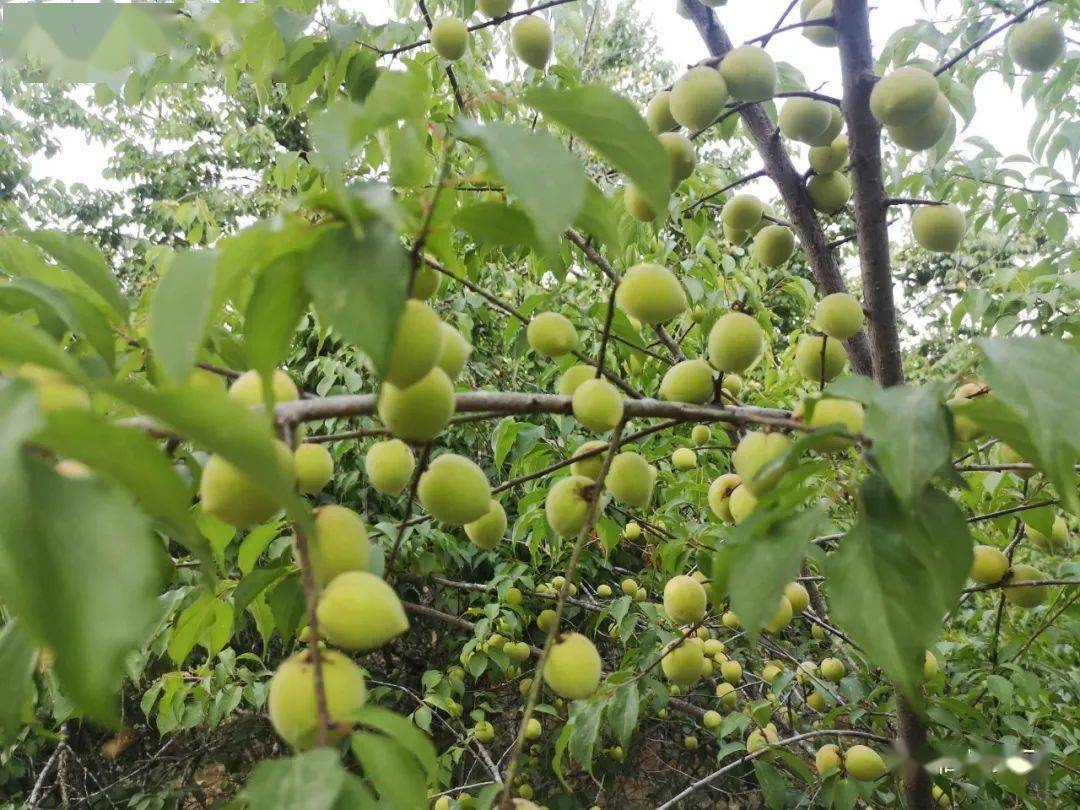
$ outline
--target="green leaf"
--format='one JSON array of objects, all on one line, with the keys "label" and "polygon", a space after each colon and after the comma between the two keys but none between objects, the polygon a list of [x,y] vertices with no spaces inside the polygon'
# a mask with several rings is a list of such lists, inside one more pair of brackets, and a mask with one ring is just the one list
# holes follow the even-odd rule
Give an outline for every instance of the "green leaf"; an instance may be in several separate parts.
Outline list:
[{"label": "green leaf", "polygon": [[217,262],[216,254],[206,251],[186,251],[177,255],[171,263],[169,269],[157,284],[150,304],[148,338],[155,362],[169,381],[180,382],[186,380],[193,368],[209,322],[214,291]]},{"label": "green leaf", "polygon": [[361,724],[375,729],[389,736],[414,757],[426,773],[428,782],[432,782],[438,777],[438,764],[435,748],[430,738],[410,720],[395,712],[376,706],[368,705],[363,707],[355,719]]},{"label": "green leaf", "polygon": [[570,731],[570,737],[567,749],[572,760],[588,772],[592,773],[592,763],[595,746],[600,734],[601,720],[607,701],[602,699],[577,700],[571,704],[567,726]]},{"label": "green leaf", "polygon": [[271,610],[275,625],[282,637],[283,641],[288,642],[296,633],[305,610],[305,599],[303,587],[299,573],[294,572],[278,582],[267,595],[267,603]]},{"label": "green leaf", "polygon": [[591,180],[587,182],[585,200],[578,214],[574,224],[614,251],[621,249],[621,241],[618,230],[618,217],[610,201]]},{"label": "green leaf", "polygon": [[3,308],[15,313],[29,308],[35,312],[40,326],[61,342],[67,332],[82,336],[90,347],[111,367],[114,360],[114,333],[102,313],[76,292],[55,288],[31,278],[15,278],[0,285],[0,302]]},{"label": "green leaf", "polygon": [[860,518],[826,562],[826,579],[833,619],[862,647],[873,664],[877,665],[913,700],[917,698],[925,650],[936,640],[945,614],[954,606],[968,575],[974,548],[963,513],[951,499],[936,490],[926,488],[915,503],[904,505],[881,476],[873,476],[861,486]]},{"label": "green leaf", "polygon": [[558,253],[558,241],[564,231],[575,219],[585,199],[586,189],[586,176],[580,161],[552,135],[502,123],[480,125],[471,121],[462,121],[457,125],[461,138],[482,147],[490,163],[532,222],[538,240],[548,254]]},{"label": "green leaf", "polygon": [[873,442],[873,455],[881,472],[888,481],[896,495],[905,503],[912,503],[940,470],[950,464],[951,440],[944,407],[940,403],[933,386],[897,386],[882,391],[875,396],[868,409],[864,431]]},{"label": "green leaf", "polygon": [[37,648],[29,634],[17,618],[0,627],[0,744],[7,745],[13,741],[22,725],[22,718],[26,701],[33,693],[33,674],[37,656]]},{"label": "green leaf", "polygon": [[[1015,449],[1043,472],[1054,485],[1065,509],[1080,516],[1080,490],[1076,487],[1073,467],[1080,458],[1080,412],[1075,405],[1080,399],[1080,347],[1049,337],[1004,339],[982,339],[978,344],[984,356],[983,371],[995,399],[1015,414],[1016,423],[1023,426],[1027,441]],[[979,418],[976,411],[972,418]]]},{"label": "green leaf", "polygon": [[380,221],[370,221],[365,226],[362,238],[357,238],[347,227],[331,226],[311,251],[303,257],[305,285],[321,318],[333,326],[340,335],[365,353],[379,373],[385,372],[398,321],[406,299],[409,279],[409,258],[396,232]]},{"label": "green leaf", "polygon": [[455,215],[454,223],[457,228],[466,232],[478,242],[514,248],[521,247],[540,249],[530,220],[520,209],[495,202],[480,202],[462,207]]},{"label": "green leaf", "polygon": [[288,569],[284,566],[278,566],[273,568],[258,569],[245,576],[236,587],[232,595],[232,601],[234,622],[238,622],[247,606],[260,594],[284,575]]},{"label": "green leaf", "polygon": [[282,808],[303,808],[307,810],[332,810],[342,791],[348,774],[341,762],[337,750],[328,748],[320,748],[286,759],[264,760],[254,769],[244,790],[244,795],[252,810],[278,810]]},{"label": "green leaf", "polygon": [[388,806],[402,810],[427,810],[427,780],[419,763],[409,751],[394,740],[376,733],[356,732],[351,737],[351,750],[364,769],[364,775],[374,786],[382,802]]},{"label": "green leaf", "polygon": [[303,269],[297,253],[290,253],[279,257],[259,275],[245,312],[244,331],[245,351],[250,367],[267,377],[285,360],[298,322],[308,303],[308,296],[303,284]]},{"label": "green leaf", "polygon": [[665,211],[670,193],[670,166],[666,151],[633,104],[607,87],[598,84],[561,89],[542,87],[531,90],[523,97],[526,103],[543,114],[546,119],[556,122],[588,144],[604,159],[627,176],[643,193],[655,211]]},{"label": "green leaf", "polygon": [[609,726],[621,744],[624,748],[629,745],[631,736],[636,730],[640,706],[640,699],[637,681],[632,681],[617,689],[606,708],[606,715]]},{"label": "green leaf", "polygon": [[221,648],[212,638],[214,627],[223,623],[223,618],[228,618],[224,623],[227,633],[232,631],[232,611],[210,591],[204,591],[197,600],[183,610],[169,640],[168,649],[169,656],[177,666],[182,664],[196,644],[202,644],[213,655]]},{"label": "green leaf", "polygon": [[118,288],[114,277],[101,252],[89,242],[73,235],[51,230],[40,230],[24,234],[25,238],[41,248],[74,273],[93,290],[123,319],[127,318],[128,307]]},{"label": "green leaf", "polygon": [[0,315],[0,358],[14,363],[31,363],[62,372],[80,382],[85,381],[86,376],[70,355],[66,353],[42,331],[14,317]]}]

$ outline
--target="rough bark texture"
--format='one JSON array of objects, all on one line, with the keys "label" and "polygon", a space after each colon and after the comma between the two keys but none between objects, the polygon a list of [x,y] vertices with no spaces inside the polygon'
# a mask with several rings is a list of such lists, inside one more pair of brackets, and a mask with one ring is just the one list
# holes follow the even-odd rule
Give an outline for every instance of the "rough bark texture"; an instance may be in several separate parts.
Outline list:
[{"label": "rough bark texture", "polygon": [[[743,105],[740,114],[755,143],[768,175],[777,188],[786,206],[790,223],[800,242],[813,272],[816,286],[822,296],[847,290],[828,240],[813,208],[802,176],[794,166],[784,147],[774,123],[762,104]],[[704,6],[697,0],[686,0],[685,8],[714,58],[722,56],[733,48],[733,44],[712,10]],[[865,333],[860,332],[845,344],[851,366],[857,373],[869,375],[872,370],[870,347]]]}]

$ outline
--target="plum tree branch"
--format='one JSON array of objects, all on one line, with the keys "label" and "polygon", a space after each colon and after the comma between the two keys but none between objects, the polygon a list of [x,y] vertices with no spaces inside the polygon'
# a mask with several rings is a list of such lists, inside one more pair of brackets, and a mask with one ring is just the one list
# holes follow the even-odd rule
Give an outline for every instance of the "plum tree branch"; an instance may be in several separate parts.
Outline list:
[{"label": "plum tree branch", "polygon": [[[449,80],[460,113],[465,111],[465,103],[455,74],[451,65],[446,64],[443,69]],[[434,24],[427,8],[425,0],[418,0],[418,5],[429,32]],[[434,199],[431,206],[434,207]]]},{"label": "plum tree branch", "polygon": [[693,212],[696,208],[710,200],[744,184],[751,182],[756,179],[767,176],[766,169],[761,169],[742,177],[702,197],[685,207],[680,213],[681,216],[686,216]]},{"label": "plum tree branch", "polygon": [[761,41],[764,47],[772,37],[778,34],[794,30],[802,29],[810,27],[827,26],[833,26],[835,22],[834,18],[830,16],[811,20],[806,20],[777,27],[762,35],[746,40],[744,44],[753,44]]},{"label": "plum tree branch", "polygon": [[385,568],[388,577],[392,574],[393,568],[410,519],[413,505],[416,499],[419,480],[422,474],[426,470],[432,446],[430,442],[423,445],[417,465],[410,482],[406,503],[402,519],[399,525],[391,552],[387,560]]},{"label": "plum tree branch", "polygon": [[1010,27],[1022,21],[1035,10],[1046,4],[1051,0],[1037,0],[1022,11],[988,32],[937,68],[934,72],[934,76],[939,76],[949,70],[995,36]]},{"label": "plum tree branch", "polygon": [[771,39],[784,24],[787,19],[795,8],[799,4],[800,0],[791,0],[771,30],[766,34],[759,38],[761,42],[761,47],[766,47]]}]

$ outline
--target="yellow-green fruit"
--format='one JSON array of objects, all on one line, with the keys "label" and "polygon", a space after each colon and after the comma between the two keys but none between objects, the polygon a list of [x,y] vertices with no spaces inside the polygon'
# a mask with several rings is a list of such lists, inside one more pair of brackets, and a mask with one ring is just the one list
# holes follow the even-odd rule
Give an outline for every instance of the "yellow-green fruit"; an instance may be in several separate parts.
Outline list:
[{"label": "yellow-green fruit", "polygon": [[646,601],[648,597],[648,593],[644,588],[640,588],[633,596],[635,602],[642,602]]},{"label": "yellow-green fruit", "polygon": [[747,487],[740,485],[733,490],[729,498],[729,507],[733,522],[737,525],[741,523],[748,518],[756,506],[757,500]]},{"label": "yellow-green fruit", "polygon": [[800,0],[800,18],[805,21],[810,13],[822,0]]},{"label": "yellow-green fruit", "polygon": [[518,606],[522,604],[523,599],[523,595],[520,589],[516,587],[511,587],[507,589],[506,596],[506,603],[512,606]]},{"label": "yellow-green fruit", "polygon": [[[819,428],[837,424],[841,425],[846,433],[853,435],[859,434],[863,428],[865,413],[861,403],[851,400],[824,398],[816,403],[808,425]],[[840,452],[853,444],[855,440],[840,436],[825,439],[817,448],[822,452]]]},{"label": "yellow-green fruit", "polygon": [[770,621],[762,627],[766,632],[774,634],[779,632],[789,625],[793,617],[793,611],[792,606],[787,597],[782,595],[779,600],[777,609]]},{"label": "yellow-green fruit", "polygon": [[399,388],[405,388],[419,381],[435,367],[442,350],[443,333],[441,322],[436,313],[422,301],[411,299],[406,302],[398,321],[393,347],[390,354],[384,380]]},{"label": "yellow-green fruit", "polygon": [[936,784],[932,786],[931,795],[940,807],[951,807],[952,803],[951,796]]},{"label": "yellow-green fruit", "polygon": [[597,596],[601,598],[609,598],[612,596],[613,592],[610,586],[606,584],[602,584],[597,587],[596,592]]},{"label": "yellow-green fruit", "polygon": [[678,448],[672,453],[671,460],[673,465],[676,470],[684,471],[694,469],[697,465],[697,457],[695,452],[688,448]]},{"label": "yellow-green fruit", "polygon": [[730,495],[742,482],[740,477],[734,473],[726,473],[713,480],[708,491],[708,502],[711,509],[716,516],[728,523],[734,522],[730,509]]},{"label": "yellow-green fruit", "polygon": [[899,146],[912,151],[923,151],[931,148],[939,142],[948,130],[953,121],[952,109],[944,93],[939,93],[934,103],[926,114],[915,121],[887,128],[888,136]]},{"label": "yellow-green fruit", "polygon": [[632,596],[640,589],[638,584],[633,578],[626,578],[621,584],[621,590],[626,595]]},{"label": "yellow-green fruit", "polygon": [[814,313],[814,327],[830,337],[843,342],[853,336],[862,328],[864,320],[863,310],[857,299],[847,293],[834,293],[827,296],[817,303]]},{"label": "yellow-green fruit", "polygon": [[722,225],[725,239],[733,245],[741,245],[750,237],[750,231],[736,229],[731,227],[724,222]]},{"label": "yellow-green fruit", "polygon": [[688,750],[696,750],[699,746],[699,742],[696,736],[690,735],[686,735],[684,738],[684,748]]},{"label": "yellow-green fruit", "polygon": [[777,77],[777,70],[773,59],[763,48],[750,45],[745,45],[736,48],[726,54],[719,67],[720,72],[732,97],[741,101],[761,101],[772,97],[776,91]]},{"label": "yellow-green fruit", "polygon": [[670,401],[701,404],[709,402],[714,395],[713,371],[707,362],[699,358],[680,362],[670,368],[665,375],[660,386],[660,398]]},{"label": "yellow-green fruit", "polygon": [[[231,525],[240,528],[266,522],[283,504],[249,479],[246,474],[219,455],[211,455],[203,468],[199,491],[203,511]],[[292,451],[282,442],[275,440],[274,445],[277,462],[281,473],[290,480],[295,480],[295,471]]]},{"label": "yellow-green fruit", "polygon": [[578,345],[578,337],[573,325],[565,316],[554,312],[544,312],[532,317],[526,331],[527,340],[531,348],[539,354],[546,357],[558,357],[574,350]]},{"label": "yellow-green fruit", "polygon": [[588,699],[595,692],[600,682],[602,663],[596,648],[589,639],[579,633],[570,633],[563,636],[551,647],[543,672],[544,680],[548,687],[558,695],[568,700]]},{"label": "yellow-green fruit", "polygon": [[823,640],[825,637],[825,630],[821,626],[814,624],[811,629],[811,635],[814,640]]},{"label": "yellow-green fruit", "polygon": [[557,391],[560,396],[572,396],[579,385],[588,380],[596,377],[596,371],[595,367],[585,364],[577,364],[567,369],[560,377],[557,384]]},{"label": "yellow-green fruit", "polygon": [[934,678],[938,675],[940,670],[938,662],[933,653],[927,650],[924,656],[924,661],[923,672],[925,680],[930,680]]},{"label": "yellow-green fruit", "polygon": [[701,678],[704,656],[701,641],[695,638],[690,638],[678,643],[678,639],[667,646],[661,661],[661,666],[666,678],[674,684],[681,686],[690,686],[694,684]]},{"label": "yellow-green fruit", "polygon": [[714,710],[707,710],[702,718],[702,723],[706,729],[714,730],[722,724],[722,716]]},{"label": "yellow-green fruit", "polygon": [[659,92],[651,99],[646,108],[645,119],[651,131],[657,134],[675,129],[678,125],[671,113],[670,104],[670,92],[665,90]]},{"label": "yellow-green fruit", "polygon": [[378,648],[409,629],[409,623],[400,600],[392,588],[380,578],[366,571],[348,571],[337,576],[326,585],[319,598],[317,613],[320,630],[329,642],[343,648],[364,651]]},{"label": "yellow-green fruit", "polygon": [[608,380],[594,378],[579,385],[572,397],[572,409],[574,417],[585,427],[595,432],[605,432],[613,429],[622,419],[624,406],[622,395]]},{"label": "yellow-green fruit", "polygon": [[545,501],[545,513],[548,524],[556,534],[565,537],[575,536],[584,523],[588,509],[588,493],[594,482],[591,478],[577,475],[571,475],[556,482],[548,492]]},{"label": "yellow-green fruit", "polygon": [[966,231],[966,217],[958,207],[950,204],[920,206],[912,216],[912,229],[915,240],[922,248],[935,252],[953,253],[958,247]]},{"label": "yellow-green fruit", "polygon": [[704,618],[707,607],[707,594],[702,585],[690,576],[681,575],[671,578],[665,585],[663,596],[664,610],[668,617],[676,624],[693,624]]},{"label": "yellow-green fruit", "polygon": [[455,380],[463,370],[473,350],[472,344],[455,328],[444,322],[440,325],[443,336],[441,349],[436,365],[444,371],[451,380]]},{"label": "yellow-green fruit", "polygon": [[755,259],[767,267],[776,268],[785,263],[793,255],[795,248],[795,238],[790,229],[785,226],[773,224],[765,227],[756,235],[753,244],[753,255]]},{"label": "yellow-green fruit", "polygon": [[1069,535],[1067,523],[1063,516],[1057,516],[1054,521],[1049,536],[1027,524],[1026,528],[1027,535],[1036,546],[1046,553],[1058,553],[1064,550],[1068,543]]},{"label": "yellow-green fruit", "polygon": [[[1048,594],[1047,586],[1032,586],[1006,587],[1002,591],[1008,602],[1019,607],[1029,608],[1037,606],[1046,601]],[[1039,581],[1049,579],[1046,574],[1030,565],[1022,564],[1016,564],[1011,567],[1010,571],[1011,575],[1009,582]]]},{"label": "yellow-green fruit", "polygon": [[[1018,464],[1027,463],[1026,459],[1007,444],[1001,443],[998,446],[998,452],[999,460],[1005,464]],[[1009,471],[1020,477],[1026,479],[1032,476],[1034,472],[1033,470],[1011,470]]]},{"label": "yellow-green fruit", "polygon": [[983,434],[983,429],[979,424],[963,413],[971,401],[971,398],[984,389],[980,383],[967,383],[958,387],[953,393],[952,398],[946,401],[946,405],[952,413],[956,440],[962,442],[970,441],[977,438]]},{"label": "yellow-green fruit", "polygon": [[784,594],[787,598],[791,606],[794,615],[802,614],[806,610],[809,605],[809,594],[805,586],[798,582],[789,582],[784,589]]},{"label": "yellow-green fruit", "polygon": [[[278,735],[297,751],[316,745],[319,714],[316,695],[314,665],[307,649],[293,655],[281,663],[270,681],[267,706],[271,724]],[[320,651],[321,667],[328,716],[331,723],[327,742],[333,744],[347,736],[352,728],[355,716],[366,701],[366,688],[363,673],[359,667],[339,651],[325,649]]]},{"label": "yellow-green fruit", "polygon": [[682,133],[666,132],[659,135],[658,137],[668,156],[671,173],[671,184],[673,189],[692,175],[697,164],[697,157],[693,143]]},{"label": "yellow-green fruit", "polygon": [[844,677],[846,670],[844,663],[836,658],[830,657],[822,660],[820,666],[820,671],[823,677],[829,681],[838,682]]},{"label": "yellow-green fruit", "polygon": [[879,754],[869,747],[862,745],[854,745],[845,752],[844,763],[846,772],[849,777],[862,781],[872,781],[881,777],[885,772],[884,762]]},{"label": "yellow-green fruit", "polygon": [[774,663],[770,662],[765,665],[762,670],[761,676],[763,680],[770,684],[782,672],[781,667]]},{"label": "yellow-green fruit", "polygon": [[[838,43],[838,36],[835,26],[830,24],[809,26],[802,29],[804,37],[820,47],[836,47]],[[807,22],[827,19],[833,17],[833,0],[822,0],[813,6],[806,18]]]},{"label": "yellow-green fruit", "polygon": [[466,534],[472,542],[480,548],[487,550],[494,548],[504,536],[507,526],[507,517],[504,509],[498,501],[491,499],[488,512],[480,518],[472,522],[466,523],[464,527]]},{"label": "yellow-green fruit", "polygon": [[727,659],[720,664],[721,674],[725,681],[732,685],[736,685],[741,681],[742,671],[742,667],[740,663],[732,659]]},{"label": "yellow-green fruit", "polygon": [[969,575],[972,580],[979,584],[995,584],[1001,581],[1009,566],[1009,562],[1005,554],[1000,550],[992,546],[984,545],[976,545],[974,551],[972,563]]},{"label": "yellow-green fruit", "polygon": [[851,195],[851,187],[847,178],[842,174],[838,172],[833,174],[817,175],[811,177],[807,184],[807,189],[815,209],[825,214],[834,214],[844,209]]},{"label": "yellow-green fruit", "polygon": [[[252,406],[264,404],[261,377],[257,371],[250,370],[237,377],[229,387],[228,397],[245,405]],[[294,382],[285,372],[276,368],[272,374],[271,387],[275,403],[289,402],[299,398],[299,392]]]},{"label": "yellow-green fruit", "polygon": [[831,125],[832,121],[831,106],[828,102],[801,97],[786,99],[779,116],[779,127],[783,135],[787,138],[805,143],[811,143],[821,138]]},{"label": "yellow-green fruit", "polygon": [[327,449],[321,444],[303,443],[294,451],[294,463],[296,471],[298,489],[303,493],[312,494],[321,491],[331,479],[333,474],[333,458]]},{"label": "yellow-green fruit", "polygon": [[1010,55],[1015,63],[1025,69],[1035,72],[1042,72],[1047,70],[1061,58],[1065,50],[1066,39],[1061,27],[1049,14],[1031,17],[1027,20],[1016,25],[1010,35],[1008,45]]},{"label": "yellow-green fruit", "polygon": [[778,470],[756,479],[758,471],[771,461],[784,453],[790,444],[790,439],[783,433],[748,432],[740,442],[732,456],[732,463],[743,484],[755,497],[763,494],[771,489],[779,479],[782,471]]},{"label": "yellow-green fruit", "polygon": [[471,460],[457,454],[444,454],[433,461],[419,478],[417,495],[424,508],[438,521],[458,525],[462,525],[476,521],[488,514],[491,500],[491,490],[489,482],[482,469]]},{"label": "yellow-green fruit", "polygon": [[692,132],[706,128],[720,115],[729,97],[728,88],[720,72],[712,67],[698,66],[691,69],[676,81],[670,93],[669,104],[671,114],[675,121]]},{"label": "yellow-green fruit", "polygon": [[551,30],[546,21],[539,17],[532,15],[528,15],[520,18],[513,28],[511,34],[512,46],[517,57],[529,66],[537,70],[543,70],[551,57],[553,49],[553,39]]},{"label": "yellow-green fruit", "polygon": [[736,630],[740,628],[740,624],[737,615],[732,611],[726,611],[721,618],[722,623],[729,629]]},{"label": "yellow-green fruit", "polygon": [[842,112],[838,106],[829,104],[830,119],[830,123],[822,133],[814,138],[809,142],[812,147],[829,147],[840,135],[843,129],[845,120]]},{"label": "yellow-green fruit", "polygon": [[639,188],[634,183],[627,183],[624,192],[624,205],[628,213],[635,219],[641,222],[653,222],[657,216],[657,212]]},{"label": "yellow-green fruit", "polygon": [[753,753],[778,742],[779,738],[777,730],[774,724],[770,723],[765,726],[764,731],[756,729],[748,735],[746,746],[748,752]]},{"label": "yellow-green fruit", "polygon": [[217,392],[225,391],[226,385],[226,377],[202,368],[196,367],[189,375],[187,384],[191,387],[203,390],[211,390]]},{"label": "yellow-green fruit", "polygon": [[629,316],[644,323],[655,324],[666,322],[680,315],[686,308],[687,303],[685,293],[675,276],[668,270],[660,265],[649,263],[643,263],[631,267],[624,276],[616,293],[616,302],[620,309]]},{"label": "yellow-green fruit", "polygon": [[378,406],[379,417],[395,436],[411,441],[425,443],[435,438],[447,424],[454,411],[454,396],[453,385],[447,374],[440,368],[434,368],[415,384],[402,388],[386,382],[380,388]]},{"label": "yellow-green fruit", "polygon": [[751,194],[740,194],[734,196],[725,203],[721,213],[722,221],[727,225],[736,230],[749,230],[753,228],[761,221],[764,211],[764,206],[760,199]]},{"label": "yellow-green fruit", "polygon": [[809,151],[809,164],[816,174],[827,174],[840,171],[847,164],[849,145],[847,137],[842,135],[834,139],[830,145],[812,147]]},{"label": "yellow-green fruit", "polygon": [[[706,656],[713,657],[724,652],[725,648],[724,644],[719,640],[708,637],[703,639],[703,651]],[[699,631],[709,632],[707,628],[699,628]],[[707,582],[707,579],[703,578],[698,582]],[[700,571],[694,574],[700,574]]]},{"label": "yellow-green fruit", "polygon": [[805,335],[799,339],[794,358],[794,366],[797,372],[806,379],[816,383],[827,382],[839,375],[845,367],[847,358],[841,343],[821,336]]},{"label": "yellow-green fruit", "polygon": [[691,435],[692,442],[697,446],[701,446],[709,443],[712,437],[710,429],[707,425],[700,424],[694,426]]},{"label": "yellow-green fruit", "polygon": [[734,707],[737,702],[738,697],[738,693],[733,685],[725,681],[717,684],[715,691],[716,697],[720,699],[723,706],[729,710]]},{"label": "yellow-green fruit", "polygon": [[807,706],[819,712],[823,712],[828,708],[828,703],[823,693],[817,690],[816,690],[808,696],[806,700]]},{"label": "yellow-green fruit", "polygon": [[[623,538],[632,541],[638,540],[642,533],[642,528],[637,522],[631,521],[625,525],[623,532]],[[633,590],[636,594],[638,588],[635,582]],[[628,582],[632,582],[632,580],[627,580]]]},{"label": "yellow-green fruit", "polygon": [[508,13],[513,3],[513,0],[477,0],[477,7],[479,11],[490,19],[494,19],[503,16]]},{"label": "yellow-green fruit", "polygon": [[362,518],[355,512],[339,505],[327,505],[316,510],[314,520],[315,532],[308,540],[310,561],[316,584],[323,586],[344,572],[367,569],[370,555],[370,541]]},{"label": "yellow-green fruit", "polygon": [[[604,453],[598,453],[586,458],[572,463],[571,468],[572,475],[582,476],[594,481],[599,477],[603,463]],[[585,452],[607,448],[607,443],[602,441],[590,441],[581,445],[574,454],[575,458]]]},{"label": "yellow-green fruit", "polygon": [[871,112],[879,122],[887,126],[904,126],[916,121],[929,113],[936,100],[940,90],[937,80],[932,73],[919,67],[905,66],[892,71],[878,81],[871,92],[870,101]]},{"label": "yellow-green fruit", "polygon": [[806,684],[812,681],[813,676],[816,676],[818,669],[817,664],[812,661],[804,661],[797,666],[796,671],[796,679],[799,684]]},{"label": "yellow-green fruit", "polygon": [[738,397],[744,387],[744,383],[741,377],[736,374],[730,373],[725,373],[721,388],[733,398]]},{"label": "yellow-green fruit", "polygon": [[536,625],[542,632],[547,633],[555,626],[557,618],[556,612],[551,609],[545,609],[536,617]]},{"label": "yellow-green fruit", "polygon": [[480,742],[489,742],[494,739],[495,733],[493,725],[488,721],[478,721],[473,727],[473,733],[475,738]]},{"label": "yellow-green fruit", "polygon": [[616,455],[612,460],[605,481],[605,487],[617,501],[631,507],[642,508],[648,505],[654,488],[656,472],[646,459],[636,452],[628,451]]},{"label": "yellow-green fruit", "polygon": [[437,798],[432,806],[432,810],[451,810],[452,806],[451,798],[445,795]]},{"label": "yellow-green fruit", "polygon": [[741,372],[750,367],[763,352],[765,344],[764,332],[758,322],[749,315],[739,312],[729,312],[717,319],[710,331],[708,338],[708,359],[712,366],[724,372]]},{"label": "yellow-green fruit", "polygon": [[397,495],[403,490],[410,480],[415,467],[415,461],[413,453],[409,446],[399,439],[391,439],[374,443],[368,450],[364,461],[366,474],[372,486],[379,492],[389,495]]},{"label": "yellow-green fruit", "polygon": [[469,39],[469,32],[465,22],[460,19],[452,17],[442,17],[434,21],[431,26],[429,35],[433,49],[443,58],[452,61],[458,60],[464,55]]},{"label": "yellow-green fruit", "polygon": [[540,722],[537,718],[530,718],[526,724],[525,733],[525,738],[529,741],[539,739],[542,733],[542,726]]},{"label": "yellow-green fruit", "polygon": [[841,764],[841,755],[839,747],[834,744],[827,744],[819,748],[815,756],[815,766],[820,776],[838,770]]}]

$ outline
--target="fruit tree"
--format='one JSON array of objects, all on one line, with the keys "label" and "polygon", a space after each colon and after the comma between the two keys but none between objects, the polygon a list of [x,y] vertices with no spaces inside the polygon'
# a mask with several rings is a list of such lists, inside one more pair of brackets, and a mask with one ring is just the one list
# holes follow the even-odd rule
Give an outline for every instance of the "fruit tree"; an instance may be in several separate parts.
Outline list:
[{"label": "fruit tree", "polygon": [[[7,5],[0,35],[0,659],[0,805],[5,806],[312,808],[1069,807],[1080,793],[1078,706],[1080,363],[1076,237],[1078,0],[909,3],[884,37],[868,0],[535,0],[257,0],[243,4]],[[102,188],[43,177],[34,160],[57,151],[62,131],[109,154]],[[1009,154],[976,119],[989,86],[996,116],[1031,124],[1024,153]],[[659,19],[708,55],[677,68],[661,58],[651,22]],[[764,14],[763,31],[740,43],[729,32]]]}]

